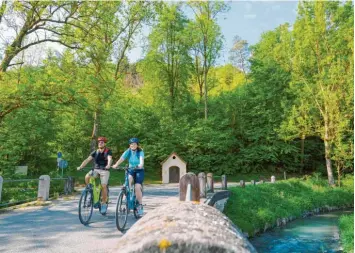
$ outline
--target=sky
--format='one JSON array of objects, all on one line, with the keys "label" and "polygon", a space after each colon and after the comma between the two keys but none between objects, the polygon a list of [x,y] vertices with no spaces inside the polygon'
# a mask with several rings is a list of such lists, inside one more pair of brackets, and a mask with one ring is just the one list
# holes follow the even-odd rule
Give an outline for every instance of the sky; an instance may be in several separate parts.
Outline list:
[{"label": "sky", "polygon": [[[242,39],[246,40],[251,45],[255,44],[260,40],[262,33],[275,29],[278,26],[287,22],[293,24],[296,20],[298,1],[288,0],[290,1],[229,1],[230,9],[227,13],[221,13],[218,19],[218,24],[220,25],[222,33],[225,39],[224,48],[219,59],[217,61],[217,65],[223,65],[228,63],[229,51],[232,46],[233,38],[235,35],[239,35]],[[136,47],[132,49],[128,55],[130,62],[135,62],[143,57],[142,51],[142,47],[144,39],[140,37],[135,41],[139,41]],[[143,34],[147,35],[148,30],[144,29]]]}]

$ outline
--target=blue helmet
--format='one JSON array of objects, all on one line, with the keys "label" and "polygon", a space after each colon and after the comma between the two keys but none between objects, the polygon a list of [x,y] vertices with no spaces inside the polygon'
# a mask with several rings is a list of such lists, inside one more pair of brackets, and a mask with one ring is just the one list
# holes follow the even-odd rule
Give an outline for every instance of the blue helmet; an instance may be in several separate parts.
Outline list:
[{"label": "blue helmet", "polygon": [[137,138],[132,138],[129,140],[129,144],[133,143],[137,143],[138,144],[139,143],[139,139]]}]

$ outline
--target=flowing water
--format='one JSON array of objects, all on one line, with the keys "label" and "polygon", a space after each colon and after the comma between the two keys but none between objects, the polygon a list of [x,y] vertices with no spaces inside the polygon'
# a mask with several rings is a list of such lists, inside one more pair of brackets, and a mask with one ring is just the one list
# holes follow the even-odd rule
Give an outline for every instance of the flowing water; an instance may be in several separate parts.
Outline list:
[{"label": "flowing water", "polygon": [[319,252],[325,252],[329,253],[338,252],[342,252],[339,237],[339,230],[338,225],[340,216],[344,214],[349,214],[353,213],[353,209],[348,211],[339,211],[322,214],[292,221],[282,228],[276,228],[250,239],[250,241],[255,248],[260,253],[291,253]]}]

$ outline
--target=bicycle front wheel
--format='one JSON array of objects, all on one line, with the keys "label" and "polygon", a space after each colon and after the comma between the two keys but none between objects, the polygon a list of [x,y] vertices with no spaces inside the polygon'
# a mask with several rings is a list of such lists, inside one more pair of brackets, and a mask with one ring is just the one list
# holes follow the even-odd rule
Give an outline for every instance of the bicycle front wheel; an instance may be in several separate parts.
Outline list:
[{"label": "bicycle front wheel", "polygon": [[123,191],[121,191],[118,197],[116,207],[116,225],[118,230],[122,232],[124,229],[127,222],[128,212],[128,202],[126,193]]},{"label": "bicycle front wheel", "polygon": [[87,225],[89,222],[92,216],[93,210],[93,193],[91,190],[85,189],[82,194],[79,203],[79,211],[78,209],[79,215],[79,219],[82,224]]}]

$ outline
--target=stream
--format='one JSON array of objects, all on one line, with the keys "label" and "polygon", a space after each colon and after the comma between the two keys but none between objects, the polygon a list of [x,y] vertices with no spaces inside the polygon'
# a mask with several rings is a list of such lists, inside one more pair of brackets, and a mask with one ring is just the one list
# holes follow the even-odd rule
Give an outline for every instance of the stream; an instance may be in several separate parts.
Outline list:
[{"label": "stream", "polygon": [[329,253],[338,252],[342,252],[342,248],[340,244],[339,235],[339,230],[338,225],[340,216],[344,214],[349,214],[353,213],[353,210],[343,211],[336,211],[317,215],[295,220],[282,227],[273,229],[253,238],[248,239],[259,253],[276,253],[317,252],[325,252]]}]

